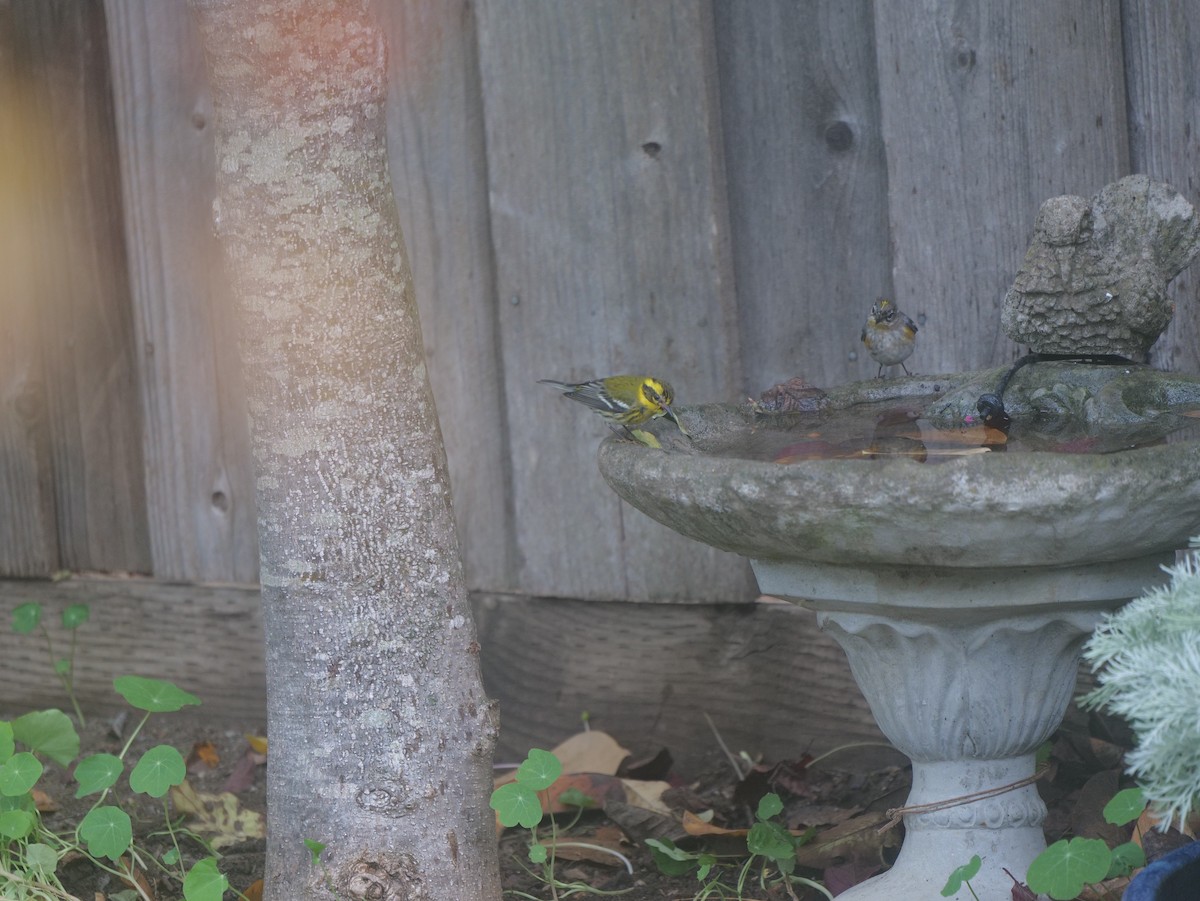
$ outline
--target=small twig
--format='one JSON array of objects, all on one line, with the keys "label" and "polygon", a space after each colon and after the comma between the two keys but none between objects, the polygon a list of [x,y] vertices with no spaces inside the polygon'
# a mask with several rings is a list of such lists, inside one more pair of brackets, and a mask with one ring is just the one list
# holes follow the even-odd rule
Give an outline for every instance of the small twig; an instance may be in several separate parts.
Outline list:
[{"label": "small twig", "polygon": [[710,716],[705,711],[703,714],[720,748],[726,756],[730,763],[739,781],[743,780],[745,777],[737,760],[724,741]]},{"label": "small twig", "polygon": [[903,756],[903,752],[886,742],[866,741],[845,744],[836,747],[814,758],[808,762],[807,766],[811,767],[832,756],[842,751],[866,747],[876,747],[891,750]]}]

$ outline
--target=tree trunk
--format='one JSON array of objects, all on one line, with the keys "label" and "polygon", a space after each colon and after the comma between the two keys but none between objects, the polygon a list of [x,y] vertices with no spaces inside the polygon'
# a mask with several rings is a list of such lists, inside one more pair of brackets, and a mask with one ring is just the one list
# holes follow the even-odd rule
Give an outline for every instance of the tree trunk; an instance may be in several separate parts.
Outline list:
[{"label": "tree trunk", "polygon": [[[385,47],[361,0],[191,0],[204,34],[217,118],[218,202],[213,211],[242,314],[242,356],[247,379],[257,481],[269,701],[268,851],[266,889],[268,899],[490,899],[499,897],[495,833],[488,801],[497,720],[481,686],[476,644],[452,517],[444,452],[426,374],[411,277],[391,193],[385,150]],[[311,866],[304,838],[328,844],[318,865]]]}]

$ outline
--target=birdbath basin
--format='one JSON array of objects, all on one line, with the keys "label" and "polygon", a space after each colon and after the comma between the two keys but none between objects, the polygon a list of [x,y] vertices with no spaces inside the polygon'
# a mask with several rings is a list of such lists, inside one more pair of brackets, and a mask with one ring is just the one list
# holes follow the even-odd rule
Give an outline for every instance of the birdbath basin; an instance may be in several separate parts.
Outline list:
[{"label": "birdbath basin", "polygon": [[[629,504],[685,536],[749,558],[762,591],[815,610],[821,627],[838,641],[882,731],[913,762],[913,785],[904,812],[905,840],[892,869],[838,896],[859,901],[937,898],[952,870],[978,853],[984,865],[971,884],[981,898],[1008,898],[1012,883],[1004,868],[1020,879],[1045,844],[1041,827],[1046,811],[1033,782],[1035,750],[1059,724],[1074,687],[1080,648],[1102,616],[1166,578],[1161,569],[1200,527],[1200,443],[1183,425],[1200,405],[1200,380],[1129,367],[1056,363],[1026,367],[1011,380],[1006,400],[1015,423],[1005,450],[971,447],[962,427],[981,391],[996,383],[997,372],[854,383],[822,396],[814,413],[767,414],[747,406],[709,405],[679,410],[693,442],[665,422],[651,425],[661,449],[614,436],[601,444],[598,464],[607,483]],[[869,438],[881,405],[905,410],[918,434],[899,446]],[[824,440],[839,418],[868,425],[864,441]],[[775,462],[805,456],[815,443],[841,458]],[[932,448],[943,433],[952,451],[941,457]]]}]

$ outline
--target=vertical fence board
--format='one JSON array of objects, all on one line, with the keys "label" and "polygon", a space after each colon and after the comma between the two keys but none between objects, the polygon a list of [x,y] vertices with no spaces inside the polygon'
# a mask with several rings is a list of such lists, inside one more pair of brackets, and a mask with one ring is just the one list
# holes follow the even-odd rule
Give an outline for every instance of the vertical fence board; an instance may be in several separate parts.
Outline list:
[{"label": "vertical fence board", "polygon": [[507,447],[497,335],[497,315],[488,223],[487,174],[473,4],[458,2],[381,5],[379,9],[389,41],[388,139],[393,185],[415,284],[427,360],[449,466],[455,513],[468,585],[497,589],[512,584]]},{"label": "vertical fence board", "polygon": [[787,0],[747,3],[724,0],[715,5],[723,126],[742,346],[755,351],[744,355],[746,391],[756,398],[763,388],[798,374],[821,386],[874,375],[876,368],[858,344],[863,319],[876,296],[891,294],[891,265],[887,215],[887,185],[869,0],[830,4],[800,4]]},{"label": "vertical fence board", "polygon": [[[1200,3],[1122,3],[1125,31],[1125,49],[1127,64],[1133,170],[1170,183],[1194,205],[1200,205],[1200,84],[1196,67],[1200,54]],[[1170,290],[1177,309],[1171,325],[1151,353],[1153,363],[1163,368],[1193,372],[1200,371],[1200,263],[1195,263],[1172,283]]]},{"label": "vertical fence board", "polygon": [[900,307],[923,323],[918,370],[925,372],[947,372],[999,364],[1019,351],[999,329],[999,305],[1022,260],[1039,206],[1046,197],[1067,193],[1089,196],[1129,170],[1118,0],[1070,0],[1049,4],[956,4],[932,0],[913,5],[876,0],[875,28],[885,144],[887,149],[895,289]]},{"label": "vertical fence board", "polygon": [[129,312],[116,137],[113,128],[103,13],[98,5],[57,0],[16,3],[14,25],[22,40],[27,91],[42,122],[36,127],[21,132],[35,156],[38,208],[27,224],[35,236],[32,261],[37,270],[33,287],[38,323],[56,507],[60,567],[76,570],[148,570],[149,562],[132,329]]},{"label": "vertical fence board", "polygon": [[249,440],[230,298],[211,225],[215,159],[209,127],[210,110],[203,59],[185,4],[106,0],[121,159],[143,411],[147,501],[154,574],[165,579],[252,582],[257,580],[257,530]]},{"label": "vertical fence board", "polygon": [[35,157],[42,121],[35,117],[28,78],[20,72],[14,11],[10,2],[0,2],[0,133],[6,137],[0,141],[0,270],[5,274],[0,289],[0,418],[0,574],[19,576],[41,575],[59,567],[49,430],[37,317],[37,242],[30,226],[36,207]]},{"label": "vertical fence board", "polygon": [[576,4],[492,2],[480,4],[480,43],[506,407],[510,428],[519,591],[584,598],[726,599],[750,597],[748,568],[743,562],[688,541],[620,504],[596,471],[595,445],[608,431],[595,417],[535,381],[547,377],[570,381],[623,372],[652,372],[672,382],[682,404],[736,397],[739,359],[715,89],[715,53],[710,6],[689,2]]}]

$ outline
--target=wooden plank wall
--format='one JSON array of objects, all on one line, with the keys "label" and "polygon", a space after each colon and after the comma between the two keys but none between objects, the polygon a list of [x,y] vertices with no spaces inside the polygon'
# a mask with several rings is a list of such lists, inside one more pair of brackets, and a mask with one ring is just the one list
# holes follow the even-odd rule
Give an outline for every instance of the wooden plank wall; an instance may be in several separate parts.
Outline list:
[{"label": "wooden plank wall", "polygon": [[[607,426],[536,381],[649,369],[673,382],[682,403],[738,400],[796,374],[822,386],[873,375],[875,366],[858,348],[858,329],[874,296],[892,294],[923,326],[911,369],[929,373],[1001,364],[1019,352],[998,330],[999,302],[1019,263],[1041,201],[1058,192],[1092,193],[1130,170],[1166,179],[1198,203],[1200,6],[1091,0],[972,7],[936,0],[905,6],[873,0],[679,0],[554,3],[543,0],[441,0],[378,4],[391,42],[389,125],[393,181],[417,285],[431,378],[445,438],[467,577],[479,604],[485,670],[506,708],[506,733],[533,740],[541,730],[569,729],[582,705],[645,725],[665,684],[687,711],[738,668],[708,636],[740,635],[729,644],[768,671],[852,694],[844,662],[817,635],[759,604],[746,562],[689,542],[620,503],[599,478],[594,451]],[[25,140],[0,143],[2,322],[0,329],[0,579],[47,575],[58,569],[138,572],[154,579],[253,584],[257,577],[253,482],[234,342],[238,333],[209,227],[213,162],[204,69],[183,1],[0,0],[0,128]],[[1200,371],[1200,276],[1191,271],[1176,282],[1177,318],[1151,357],[1166,368]],[[144,585],[135,603],[110,590],[97,597],[119,621],[154,601]],[[533,660],[562,687],[522,706]],[[629,673],[589,705],[587,690],[615,661]],[[210,616],[244,617],[258,596],[243,590],[236,615],[215,588]],[[861,710],[850,710],[847,733],[872,731]],[[700,652],[721,662],[718,673],[693,671]],[[14,582],[0,599],[11,607],[27,586]],[[793,671],[797,658],[817,661],[819,673]],[[745,605],[745,620],[730,619],[726,603]],[[623,642],[646,660],[614,657]]]}]

